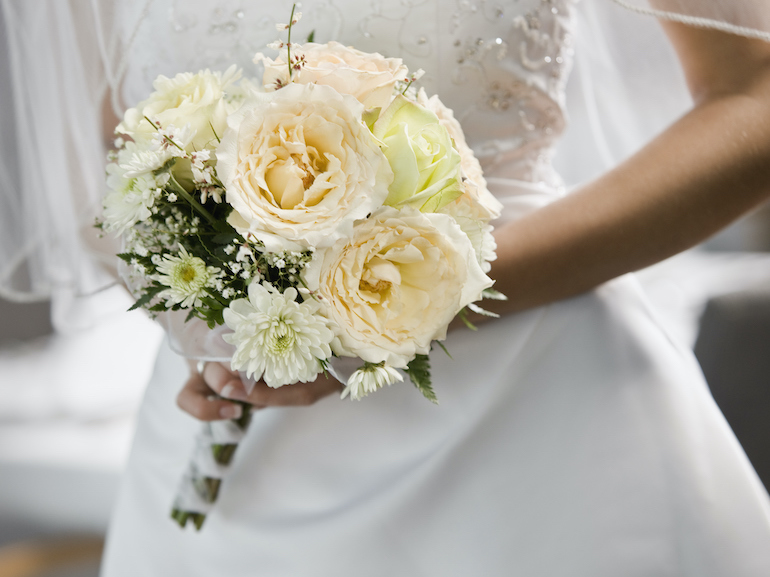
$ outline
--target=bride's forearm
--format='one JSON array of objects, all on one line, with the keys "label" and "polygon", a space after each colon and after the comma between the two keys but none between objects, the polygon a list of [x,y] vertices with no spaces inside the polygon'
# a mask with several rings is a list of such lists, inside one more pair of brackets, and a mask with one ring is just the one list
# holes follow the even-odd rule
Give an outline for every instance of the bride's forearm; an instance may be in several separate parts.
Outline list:
[{"label": "bride's forearm", "polygon": [[[491,276],[497,280],[496,287],[510,298],[496,309],[501,312],[524,309],[578,294],[626,272],[638,270],[700,242],[770,197],[770,52],[765,45],[753,45],[761,54],[746,71],[727,84],[723,76],[707,77],[715,71],[690,64],[688,78],[698,102],[691,111],[622,165],[567,197],[497,230],[498,260],[494,262]],[[710,35],[701,31],[695,35]]]}]

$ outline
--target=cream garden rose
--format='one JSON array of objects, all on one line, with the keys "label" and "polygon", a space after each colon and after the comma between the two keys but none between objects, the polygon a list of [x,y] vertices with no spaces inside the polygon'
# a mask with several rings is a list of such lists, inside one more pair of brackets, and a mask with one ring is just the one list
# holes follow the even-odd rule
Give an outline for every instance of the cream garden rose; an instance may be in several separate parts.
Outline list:
[{"label": "cream garden rose", "polygon": [[424,214],[409,208],[398,210],[384,206],[368,219],[357,224],[350,239],[342,239],[332,247],[318,252],[304,273],[305,283],[319,301],[324,315],[331,320],[339,340],[335,350],[338,355],[358,357],[370,363],[383,363],[394,368],[403,368],[418,354],[428,354],[432,341],[445,339],[448,324],[463,306],[481,298],[481,292],[493,282],[481,271],[469,239],[450,216],[438,214]]},{"label": "cream garden rose", "polygon": [[383,111],[373,126],[373,134],[386,145],[384,150],[395,176],[390,188],[386,204],[395,207],[409,206],[425,212],[435,212],[463,194],[460,154],[454,147],[448,132],[440,123],[438,117],[424,107],[399,95],[387,109]]},{"label": "cream garden rose", "polygon": [[[297,52],[304,57],[304,64],[299,72],[294,74],[292,82],[306,84],[312,83],[331,86],[340,93],[354,96],[366,109],[387,107],[393,98],[394,87],[398,81],[402,81],[408,76],[408,70],[400,58],[386,58],[377,53],[367,53],[332,41],[325,44],[307,43],[297,47]],[[266,89],[275,89],[278,85],[285,86],[288,82],[288,68],[286,62],[280,57],[274,61],[260,53],[255,56],[255,62],[262,62],[265,68],[263,83]]]},{"label": "cream garden rose", "polygon": [[227,126],[226,117],[239,106],[243,96],[241,89],[234,84],[240,77],[240,71],[233,65],[224,72],[213,72],[207,69],[194,74],[189,72],[177,74],[174,78],[159,76],[153,83],[154,91],[148,98],[126,112],[123,121],[117,126],[117,132],[128,135],[138,143],[149,143],[156,133],[155,129],[144,117],[150,118],[162,127],[173,125],[181,128],[188,125],[196,134],[187,147],[188,151],[214,148],[217,144],[217,136],[221,137]]},{"label": "cream garden rose", "polygon": [[351,96],[342,95],[329,86],[292,84],[278,91],[262,95],[247,103],[228,119],[229,126],[217,151],[217,172],[226,189],[226,199],[233,207],[229,222],[243,235],[251,235],[264,243],[267,250],[273,252],[303,248],[324,248],[352,234],[354,221],[365,217],[383,204],[393,177],[389,164],[369,130],[362,120],[363,106]]}]

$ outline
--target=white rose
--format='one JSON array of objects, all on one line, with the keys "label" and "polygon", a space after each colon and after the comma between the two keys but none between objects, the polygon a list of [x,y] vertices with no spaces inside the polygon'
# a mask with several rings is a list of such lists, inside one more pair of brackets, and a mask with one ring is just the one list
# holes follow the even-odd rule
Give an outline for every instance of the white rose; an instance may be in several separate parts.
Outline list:
[{"label": "white rose", "polygon": [[452,110],[445,106],[436,95],[428,98],[424,90],[420,89],[417,95],[417,102],[435,114],[438,118],[441,125],[446,129],[453,141],[455,149],[459,152],[461,160],[460,164],[464,178],[463,182],[464,194],[454,201],[457,204],[463,204],[468,205],[460,210],[481,220],[488,221],[499,217],[502,210],[502,205],[489,191],[479,162],[471,149],[467,144],[461,125],[455,118]]},{"label": "white rose", "polygon": [[435,212],[463,194],[461,166],[461,159],[447,131],[440,123],[436,115],[422,106],[400,95],[380,115],[372,129],[374,135],[385,144],[384,151],[394,173],[394,180],[390,187],[386,204],[395,207],[410,206],[425,212]]},{"label": "white rose", "polygon": [[[117,132],[129,135],[138,143],[148,145],[156,133],[155,129],[145,118],[149,118],[164,128],[170,125],[181,127],[188,125],[195,131],[195,136],[188,145],[188,151],[215,147],[217,143],[217,136],[221,137],[225,130],[227,116],[239,106],[242,99],[240,92],[233,84],[240,76],[240,71],[233,65],[224,73],[205,70],[196,73],[179,73],[173,79],[160,75],[153,83],[154,91],[148,98],[126,112],[123,120],[117,128]],[[232,90],[235,95],[231,98],[227,93]]]},{"label": "white rose", "polygon": [[247,103],[228,120],[229,126],[217,151],[217,172],[226,189],[226,201],[234,207],[229,221],[242,235],[250,234],[264,243],[268,251],[296,250],[301,247],[324,247],[352,234],[354,220],[363,218],[383,204],[393,177],[389,164],[369,130],[362,122],[363,106],[352,97],[341,95],[330,87],[318,85],[291,85],[279,91],[262,95]]},{"label": "white rose", "polygon": [[[402,81],[408,76],[408,70],[400,58],[386,58],[377,53],[366,53],[333,41],[325,44],[307,43],[298,47],[298,53],[304,56],[305,61],[301,70],[293,76],[293,82],[304,84],[313,83],[331,86],[340,93],[353,96],[367,108],[386,108],[392,100],[394,88],[397,81]],[[275,88],[278,80],[281,86],[288,84],[288,68],[286,62],[280,58],[273,60],[260,53],[255,56],[255,63],[263,62],[265,69],[263,83],[266,88]]]},{"label": "white rose", "polygon": [[331,248],[317,252],[304,273],[305,282],[321,304],[322,313],[332,321],[339,340],[335,352],[340,355],[357,356],[370,363],[382,363],[402,369],[418,354],[428,354],[432,341],[445,339],[447,326],[462,307],[481,298],[482,290],[491,286],[493,282],[481,271],[469,240],[452,218],[446,215],[421,213],[413,209],[398,210],[384,207],[356,226],[352,238],[341,240]]}]

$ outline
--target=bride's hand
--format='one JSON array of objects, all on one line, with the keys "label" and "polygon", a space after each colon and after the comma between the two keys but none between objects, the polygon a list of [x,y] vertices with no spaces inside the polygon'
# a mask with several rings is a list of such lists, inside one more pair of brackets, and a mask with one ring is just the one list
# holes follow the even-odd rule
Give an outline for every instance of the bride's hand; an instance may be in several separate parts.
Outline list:
[{"label": "bride's hand", "polygon": [[239,418],[242,413],[242,406],[234,401],[249,403],[256,408],[263,408],[273,406],[307,406],[313,404],[322,398],[342,390],[343,385],[330,375],[319,374],[315,381],[307,383],[298,383],[274,389],[270,387],[261,380],[257,382],[252,391],[248,394],[238,374],[221,363],[210,362],[206,364],[202,374],[194,370],[177,397],[177,403],[180,408],[199,420],[208,421]]}]

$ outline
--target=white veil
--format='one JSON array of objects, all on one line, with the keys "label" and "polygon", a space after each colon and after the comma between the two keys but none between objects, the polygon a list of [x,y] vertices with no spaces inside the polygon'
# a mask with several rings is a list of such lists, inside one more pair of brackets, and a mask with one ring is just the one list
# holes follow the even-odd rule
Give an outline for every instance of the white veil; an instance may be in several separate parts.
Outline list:
[{"label": "white veil", "polygon": [[[120,8],[132,18],[116,19],[117,0],[0,0],[0,130],[0,292],[0,296],[21,301],[54,297],[65,300],[95,292],[112,281],[101,265],[108,251],[95,251],[96,236],[91,226],[100,209],[104,178],[105,148],[102,141],[102,107],[109,88],[116,96],[135,35],[154,0],[133,0]],[[673,54],[654,18],[638,16],[635,12],[770,40],[770,2],[763,0],[581,0],[575,69],[568,97],[571,125],[560,148],[557,164],[569,184],[584,181],[628,155],[688,107],[688,96]],[[113,101],[113,108],[120,113],[120,103]]]},{"label": "white veil", "polygon": [[566,99],[568,118],[567,129],[558,145],[555,167],[570,187],[588,181],[614,166],[634,152],[690,108],[692,103],[678,60],[657,19],[632,12],[611,1],[582,0],[578,7],[576,36],[573,43],[575,52],[573,69],[568,82]]},{"label": "white veil", "polygon": [[102,101],[107,89],[105,51],[98,45],[95,30],[107,28],[110,24],[100,21],[96,2],[47,0],[32,2],[3,0],[0,27],[0,125],[3,137],[0,141],[0,296],[11,300],[30,301],[55,297],[54,310],[63,313],[58,320],[63,320],[70,305],[80,297],[95,293],[115,282],[100,264],[101,257],[94,247],[99,243],[93,221],[100,212],[104,178],[105,150],[102,141]]}]

